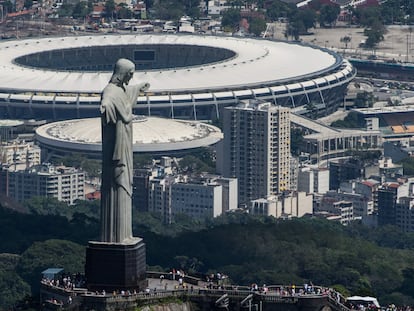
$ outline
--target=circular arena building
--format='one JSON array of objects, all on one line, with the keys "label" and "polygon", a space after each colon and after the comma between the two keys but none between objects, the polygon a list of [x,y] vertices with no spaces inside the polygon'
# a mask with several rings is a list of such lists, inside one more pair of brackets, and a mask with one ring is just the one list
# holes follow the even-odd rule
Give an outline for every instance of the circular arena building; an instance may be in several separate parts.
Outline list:
[{"label": "circular arena building", "polygon": [[[142,116],[136,116],[133,122],[133,153],[146,153],[167,155],[180,154],[190,149],[209,146],[215,144],[223,137],[220,129],[214,126],[196,121],[180,120],[176,120],[163,118]],[[72,152],[86,154],[93,157],[101,157],[101,122],[100,118],[86,118],[54,122],[43,125],[36,129],[36,139],[42,147],[50,153],[56,156],[63,156]]]},{"label": "circular arena building", "polygon": [[198,120],[219,118],[222,107],[236,104],[242,100],[258,99],[293,108],[298,113],[310,112],[305,107],[312,107],[312,113],[331,113],[342,103],[347,85],[356,76],[356,71],[350,63],[334,52],[318,47],[290,42],[228,37],[164,34],[131,34],[127,35],[108,35],[43,38],[0,42],[0,118],[34,118],[38,117],[55,120],[97,116],[99,112],[100,93],[108,82],[117,58],[128,58],[135,63],[137,71],[131,83],[148,82],[152,85],[149,92],[140,96],[134,108],[134,114]]}]

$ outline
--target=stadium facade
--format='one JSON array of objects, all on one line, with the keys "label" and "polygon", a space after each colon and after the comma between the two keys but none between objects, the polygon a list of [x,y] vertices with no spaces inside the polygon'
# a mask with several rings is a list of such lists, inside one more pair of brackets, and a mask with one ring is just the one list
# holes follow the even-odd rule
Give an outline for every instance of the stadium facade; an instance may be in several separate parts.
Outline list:
[{"label": "stadium facade", "polygon": [[342,104],[348,83],[355,77],[356,72],[351,63],[332,51],[314,46],[290,42],[228,37],[164,34],[110,35],[43,38],[0,42],[0,118],[43,118],[56,120],[91,117],[99,115],[100,93],[109,80],[113,65],[118,58],[123,57],[133,60],[138,70],[131,84],[145,81],[151,84],[150,92],[139,97],[134,108],[135,114],[198,120],[219,118],[223,107],[236,104],[243,100],[257,99],[296,109],[297,113],[313,113],[325,114],[333,112]]}]

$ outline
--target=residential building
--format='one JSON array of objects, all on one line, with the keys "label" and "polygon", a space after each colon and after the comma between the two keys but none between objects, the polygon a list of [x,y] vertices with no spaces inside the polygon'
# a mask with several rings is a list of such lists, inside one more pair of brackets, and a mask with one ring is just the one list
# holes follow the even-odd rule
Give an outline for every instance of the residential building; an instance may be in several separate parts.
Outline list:
[{"label": "residential building", "polygon": [[18,169],[25,169],[35,165],[39,165],[41,162],[41,151],[40,147],[36,145],[32,142],[18,141],[14,141],[9,143],[0,145],[0,162],[4,165],[13,165],[15,170]]},{"label": "residential building", "polygon": [[348,225],[354,219],[353,216],[353,206],[352,202],[346,201],[338,201],[333,204],[333,211],[340,215],[340,223],[343,225]]},{"label": "residential building", "polygon": [[239,204],[247,205],[253,200],[277,195],[290,189],[290,110],[287,108],[275,106],[270,103],[262,103],[255,101],[241,103],[237,106],[225,108],[223,113],[224,135],[222,154],[218,153],[217,157],[222,157],[222,168],[223,176],[229,178],[238,178]]},{"label": "residential building", "polygon": [[255,215],[272,216],[276,218],[284,218],[301,217],[307,214],[313,214],[313,210],[312,205],[313,196],[304,192],[292,192],[266,198],[262,198],[251,201],[249,207],[249,213]]},{"label": "residential building", "polygon": [[190,217],[196,219],[214,218],[222,214],[222,204],[223,188],[221,185],[214,183],[199,184],[193,183],[175,183],[171,185],[171,213],[173,218],[178,214],[185,214]]},{"label": "residential building", "polygon": [[85,180],[84,172],[71,168],[62,166],[56,167],[49,164],[43,164],[28,168],[28,169],[15,171],[10,168],[6,168],[0,171],[0,188],[4,194],[20,202],[31,198],[35,196],[52,197],[72,205],[77,200],[85,200],[84,186]]},{"label": "residential building", "polygon": [[149,180],[148,206],[149,211],[161,214],[165,223],[171,223],[176,215],[183,214],[196,219],[214,218],[226,212],[233,210],[237,208],[237,179],[231,178],[223,178],[219,176],[213,175],[191,177],[183,175],[160,175]]},{"label": "residential building", "polygon": [[395,226],[396,220],[396,209],[398,194],[398,189],[400,186],[400,184],[396,182],[387,182],[382,185],[377,191],[377,201],[378,221],[378,225],[382,226],[390,224]]},{"label": "residential building", "polygon": [[396,226],[397,226],[404,232],[414,232],[414,197],[401,197],[399,200],[399,204],[396,205]]},{"label": "residential building", "polygon": [[372,215],[374,212],[374,203],[372,198],[370,199],[360,194],[356,193],[344,192],[340,192],[331,190],[325,194],[320,202],[318,209],[320,211],[330,211],[334,205],[338,202],[348,202],[352,203],[353,211],[353,219],[362,219]]},{"label": "residential building", "polygon": [[340,183],[346,181],[359,178],[363,176],[363,163],[358,159],[350,158],[352,159],[348,159],[333,161],[329,163],[329,170],[330,174],[329,181],[329,190],[336,190],[340,187]]},{"label": "residential building", "polygon": [[307,193],[326,193],[329,189],[329,170],[326,168],[312,167],[308,166],[304,166],[299,169],[298,178],[298,191],[303,191]]}]

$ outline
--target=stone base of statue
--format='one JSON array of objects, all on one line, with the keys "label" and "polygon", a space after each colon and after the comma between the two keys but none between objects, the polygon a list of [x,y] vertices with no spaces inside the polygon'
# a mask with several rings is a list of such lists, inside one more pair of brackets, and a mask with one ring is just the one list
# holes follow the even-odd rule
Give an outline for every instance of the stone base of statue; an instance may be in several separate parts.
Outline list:
[{"label": "stone base of statue", "polygon": [[145,289],[148,283],[146,277],[146,255],[145,244],[141,238],[133,238],[125,243],[113,243],[89,241],[86,251],[85,273],[86,277],[86,287],[92,291],[100,291],[104,290],[108,292],[116,290],[135,290],[140,291]]}]

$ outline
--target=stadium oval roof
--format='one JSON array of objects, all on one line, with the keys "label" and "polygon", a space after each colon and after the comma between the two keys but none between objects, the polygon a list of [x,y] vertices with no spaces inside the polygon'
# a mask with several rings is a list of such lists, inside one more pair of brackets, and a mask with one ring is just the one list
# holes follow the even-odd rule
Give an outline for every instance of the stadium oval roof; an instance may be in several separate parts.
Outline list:
[{"label": "stadium oval roof", "polygon": [[[195,148],[208,146],[217,143],[223,137],[220,129],[214,126],[196,121],[187,121],[153,117],[137,116],[133,122],[133,151],[137,153],[151,152],[152,153],[181,151]],[[100,154],[101,150],[101,123],[100,118],[87,118],[55,122],[40,126],[36,131],[36,138],[42,146],[52,149],[69,152],[82,152]]]},{"label": "stadium oval roof", "polygon": [[315,78],[338,67],[343,61],[338,55],[321,48],[294,43],[256,39],[187,35],[130,34],[126,35],[79,36],[68,37],[32,39],[0,42],[0,90],[7,91],[23,92],[27,91],[42,93],[52,92],[71,93],[100,93],[108,82],[111,72],[101,72],[70,71],[25,67],[16,63],[14,59],[27,55],[47,51],[96,46],[146,45],[151,44],[159,45],[166,44],[213,47],[226,49],[234,52],[235,56],[213,63],[179,68],[151,70],[136,73],[131,84],[139,83],[143,81],[151,83],[150,91],[154,93],[177,92],[189,92],[199,90],[208,90],[231,89],[249,86],[255,87],[268,86],[293,80],[310,79]]}]

